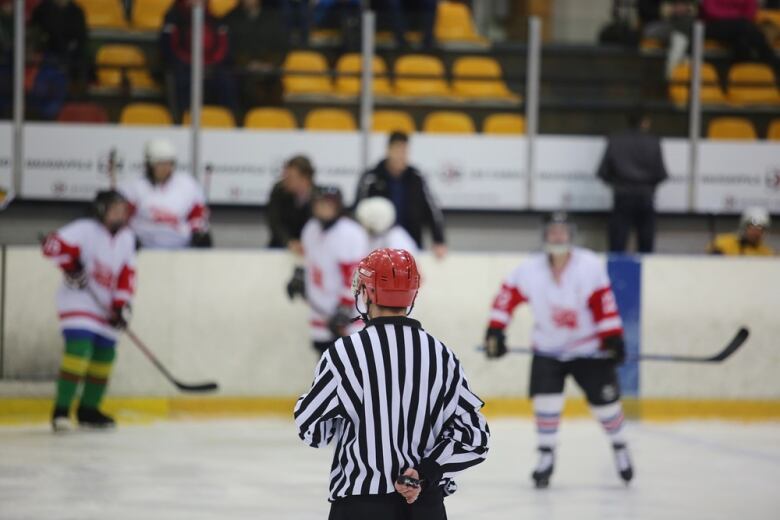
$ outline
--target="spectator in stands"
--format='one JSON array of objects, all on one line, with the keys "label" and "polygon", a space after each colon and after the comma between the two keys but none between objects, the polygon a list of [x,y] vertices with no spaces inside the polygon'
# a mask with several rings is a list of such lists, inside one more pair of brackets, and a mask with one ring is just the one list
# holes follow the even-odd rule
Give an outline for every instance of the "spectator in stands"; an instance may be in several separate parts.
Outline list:
[{"label": "spectator in stands", "polygon": [[692,27],[696,17],[698,0],[639,0],[638,8],[642,31],[644,37],[658,40],[667,46],[666,77],[671,78],[672,72],[677,65],[684,60],[689,44]]},{"label": "spectator in stands", "polygon": [[631,228],[636,228],[638,239],[638,252],[643,253],[650,253],[654,251],[655,219],[654,197],[657,186],[668,177],[663,159],[660,141],[658,137],[650,133],[651,119],[640,112],[629,116],[629,130],[609,136],[606,150],[597,174],[607,184],[613,189],[613,207],[609,227],[609,251],[614,252],[625,252]]},{"label": "spectator in stands", "polygon": [[314,25],[318,27],[334,27],[340,30],[343,43],[346,50],[351,51],[355,51],[360,49],[361,37],[361,16],[362,5],[361,0],[316,0],[314,3]]},{"label": "spectator in stands", "polygon": [[407,231],[419,247],[422,248],[422,229],[425,224],[431,227],[433,238],[433,251],[436,257],[440,259],[446,256],[447,250],[445,243],[443,215],[420,172],[408,163],[408,135],[401,132],[392,132],[388,142],[387,157],[377,164],[375,168],[364,173],[359,181],[356,200],[356,206],[363,198],[380,196],[389,199],[393,204],[396,211],[397,223]]},{"label": "spectator in stands", "polygon": [[38,42],[37,50],[45,54],[47,59],[56,61],[67,69],[70,79],[85,85],[92,65],[87,52],[88,32],[84,11],[78,4],[69,0],[44,0],[34,9],[30,22],[30,28]]},{"label": "spectator in stands", "polygon": [[308,45],[311,20],[311,15],[309,7],[309,0],[281,0],[279,1],[289,32],[289,44],[305,46]]},{"label": "spectator in stands", "polygon": [[[191,47],[191,28],[192,6],[196,0],[176,0],[165,16],[160,39],[162,55],[172,74],[175,93],[174,107],[179,115],[190,107]],[[204,95],[204,103],[214,103],[226,106],[233,111],[237,112],[237,99],[233,77],[227,66],[229,55],[229,43],[227,29],[206,10],[203,31],[203,59],[205,68]]]},{"label": "spectator in stands", "polygon": [[287,248],[296,255],[303,256],[303,251],[300,240],[302,230],[307,221],[311,218],[311,199],[314,186],[314,167],[306,156],[299,155],[291,158],[285,163],[282,174],[282,179],[273,186],[267,209],[271,238],[269,248]]},{"label": "spectator in stands", "polygon": [[282,101],[282,88],[280,76],[276,73],[284,57],[287,46],[287,35],[280,10],[269,6],[270,2],[258,0],[242,0],[223,20],[228,29],[230,47],[232,51],[233,62],[240,74],[240,87],[242,106],[247,107],[262,105],[279,105]]},{"label": "spectator in stands", "polygon": [[407,30],[416,29],[422,32],[422,43],[425,48],[432,48],[434,41],[434,25],[438,0],[416,0],[412,2],[401,0],[371,0],[371,6],[377,13],[377,21],[380,28],[386,27],[392,30],[396,43],[401,49],[408,46],[405,34]]},{"label": "spectator in stands", "polygon": [[701,14],[705,24],[706,37],[717,41],[733,49],[737,61],[752,61],[756,59],[766,63],[774,69],[776,78],[780,81],[780,61],[764,35],[755,22],[758,7],[757,0],[702,0],[701,7]]},{"label": "spectator in stands", "polygon": [[770,217],[768,211],[762,207],[748,207],[742,214],[738,231],[734,233],[718,234],[708,248],[708,252],[712,254],[755,256],[771,256],[775,254],[774,250],[764,242],[764,236],[770,225]]}]

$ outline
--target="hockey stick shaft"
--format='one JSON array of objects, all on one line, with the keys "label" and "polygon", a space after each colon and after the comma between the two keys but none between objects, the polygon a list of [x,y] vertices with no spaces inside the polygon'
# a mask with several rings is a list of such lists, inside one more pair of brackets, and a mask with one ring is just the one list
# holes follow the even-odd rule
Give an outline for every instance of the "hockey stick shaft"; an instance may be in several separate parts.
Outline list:
[{"label": "hockey stick shaft", "polygon": [[[729,357],[745,343],[749,336],[749,330],[745,327],[741,327],[725,348],[721,350],[718,354],[711,356],[690,356],[670,354],[642,354],[635,360],[640,361],[659,361],[674,362],[715,363],[723,361]],[[514,354],[534,354],[534,349],[526,347],[509,347],[508,352]],[[480,346],[476,349],[480,351],[485,351],[484,346]],[[628,358],[627,361],[632,361],[632,358]]]},{"label": "hockey stick shaft", "polygon": [[[190,384],[184,383],[175,378],[171,373],[159,360],[154,354],[146,345],[129,327],[125,327],[124,331],[130,340],[163,375],[170,382],[180,390],[188,392],[208,392],[217,390],[219,385],[215,382],[209,382],[194,384]],[[85,289],[96,304],[102,308],[104,312],[110,312],[99,300],[93,290],[88,285]]]}]

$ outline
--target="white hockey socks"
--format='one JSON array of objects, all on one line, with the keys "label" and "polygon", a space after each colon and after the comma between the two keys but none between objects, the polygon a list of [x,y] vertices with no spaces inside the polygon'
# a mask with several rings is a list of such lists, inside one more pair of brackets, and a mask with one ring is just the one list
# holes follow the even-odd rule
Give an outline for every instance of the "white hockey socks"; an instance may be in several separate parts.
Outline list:
[{"label": "white hockey socks", "polygon": [[625,444],[626,440],[623,431],[624,417],[620,400],[610,404],[597,406],[598,405],[590,405],[593,414],[597,417],[613,444]]},{"label": "white hockey socks", "polygon": [[533,405],[536,422],[539,448],[554,448],[557,440],[557,436],[561,413],[564,405],[564,394],[538,394],[533,397]]}]

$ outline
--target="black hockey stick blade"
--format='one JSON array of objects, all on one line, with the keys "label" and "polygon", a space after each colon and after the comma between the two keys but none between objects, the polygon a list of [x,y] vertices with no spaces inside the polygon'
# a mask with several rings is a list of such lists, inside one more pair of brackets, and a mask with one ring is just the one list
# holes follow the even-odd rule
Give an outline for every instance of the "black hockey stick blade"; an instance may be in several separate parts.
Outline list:
[{"label": "black hockey stick blade", "polygon": [[125,327],[125,333],[130,339],[165,377],[175,386],[181,391],[186,392],[201,393],[217,391],[219,387],[216,382],[207,382],[195,384],[190,384],[184,383],[176,379],[156,357],[151,351],[131,329]]},{"label": "black hockey stick blade", "polygon": [[659,361],[686,362],[712,362],[714,363],[723,361],[732,355],[745,343],[749,336],[749,330],[745,327],[741,327],[732,339],[722,351],[715,355],[707,357],[674,355],[662,354],[644,354],[640,356],[640,360]]}]

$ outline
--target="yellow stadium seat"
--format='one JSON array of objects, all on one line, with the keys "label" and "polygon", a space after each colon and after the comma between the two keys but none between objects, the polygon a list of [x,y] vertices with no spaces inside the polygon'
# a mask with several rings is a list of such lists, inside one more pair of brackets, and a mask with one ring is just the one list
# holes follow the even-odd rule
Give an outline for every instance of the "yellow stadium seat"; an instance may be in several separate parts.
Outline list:
[{"label": "yellow stadium seat", "polygon": [[771,121],[768,128],[767,135],[767,140],[780,141],[780,118],[776,118]]},{"label": "yellow stadium seat", "polygon": [[662,50],[666,47],[660,40],[653,38],[643,38],[640,42],[640,49],[643,51],[655,51]]},{"label": "yellow stadium seat", "polygon": [[[701,72],[702,83],[701,90],[701,102],[705,104],[722,104],[727,101],[719,85],[717,72],[711,64],[703,62]],[[688,103],[690,76],[691,71],[689,63],[684,63],[677,66],[673,71],[671,81],[669,87],[669,97],[676,105],[684,105]]]},{"label": "yellow stadium seat", "polygon": [[297,124],[294,115],[288,109],[282,108],[264,107],[250,110],[245,116],[244,125],[245,128],[265,129],[297,129]]},{"label": "yellow stadium seat", "polygon": [[736,104],[780,104],[780,93],[776,86],[774,74],[768,65],[757,63],[739,63],[732,66],[729,71],[727,92],[729,101]]},{"label": "yellow stadium seat", "polygon": [[755,129],[750,120],[740,117],[719,117],[711,120],[708,126],[707,136],[709,139],[728,140],[757,140],[757,135]]},{"label": "yellow stadium seat", "polygon": [[[340,94],[349,95],[356,95],[360,94],[361,78],[359,75],[362,71],[362,58],[361,54],[351,53],[340,57],[336,65],[336,70],[338,74],[355,74],[353,75],[338,75],[336,79],[336,92]],[[374,77],[373,82],[373,93],[376,95],[391,95],[391,88],[389,79],[387,76],[387,67],[385,62],[380,56],[374,56],[372,69],[375,75],[383,75],[380,77]]]},{"label": "yellow stadium seat", "polygon": [[435,37],[441,42],[464,42],[485,44],[486,40],[477,33],[475,27],[469,8],[463,2],[439,1],[437,9],[434,30]]},{"label": "yellow stadium seat", "polygon": [[142,50],[135,45],[117,44],[110,44],[101,46],[96,55],[98,85],[104,87],[117,88],[122,86],[124,74],[126,76],[131,89],[156,89],[157,86],[146,68],[146,58]]},{"label": "yellow stadium seat", "polygon": [[76,0],[76,3],[84,9],[87,25],[91,28],[118,29],[124,29],[128,27],[120,0]]},{"label": "yellow stadium seat", "polygon": [[488,57],[469,56],[456,59],[453,65],[453,91],[455,95],[470,99],[497,99],[511,101],[519,101],[519,97],[510,91],[503,80],[501,67],[495,59]]},{"label": "yellow stadium seat", "polygon": [[392,110],[376,110],[372,116],[372,131],[377,132],[389,132],[400,131],[408,134],[416,131],[416,126],[414,121],[410,114],[404,111]]},{"label": "yellow stadium seat", "polygon": [[423,126],[423,132],[438,133],[467,134],[475,132],[475,128],[472,118],[465,113],[450,111],[438,111],[433,112],[426,116]]},{"label": "yellow stadium seat", "polygon": [[488,134],[525,134],[525,120],[523,116],[515,114],[503,113],[492,114],[486,117],[483,123],[483,133]]},{"label": "yellow stadium seat", "polygon": [[239,0],[209,0],[209,10],[213,16],[217,18],[221,18],[228,14],[231,10],[235,8]]},{"label": "yellow stadium seat", "polygon": [[170,8],[175,0],[134,0],[132,5],[131,16],[131,24],[134,29],[157,31],[161,29],[164,17],[166,13]]},{"label": "yellow stadium seat", "polygon": [[[328,74],[328,65],[326,59],[321,53],[312,51],[294,51],[288,53],[282,66],[284,73],[283,82],[285,94],[333,94],[332,82]],[[295,72],[301,72],[307,74],[292,74]]]},{"label": "yellow stadium seat", "polygon": [[321,108],[312,110],[306,115],[304,126],[306,130],[333,131],[355,131],[357,127],[354,117],[349,111],[342,109]]},{"label": "yellow stadium seat", "polygon": [[122,110],[120,117],[120,124],[124,125],[147,126],[169,126],[174,124],[170,113],[166,107],[162,105],[149,103],[131,103]]},{"label": "yellow stadium seat", "polygon": [[[207,106],[202,106],[201,113],[201,126],[204,128],[234,128],[236,125],[234,117],[230,110],[224,107],[218,106]],[[189,111],[186,111],[183,117],[182,125],[189,125],[191,121],[191,117]]]},{"label": "yellow stadium seat", "polygon": [[396,60],[394,69],[395,73],[395,93],[401,96],[434,97],[449,97],[451,93],[450,88],[444,77],[444,66],[439,58],[431,56],[413,54],[402,56]]}]

